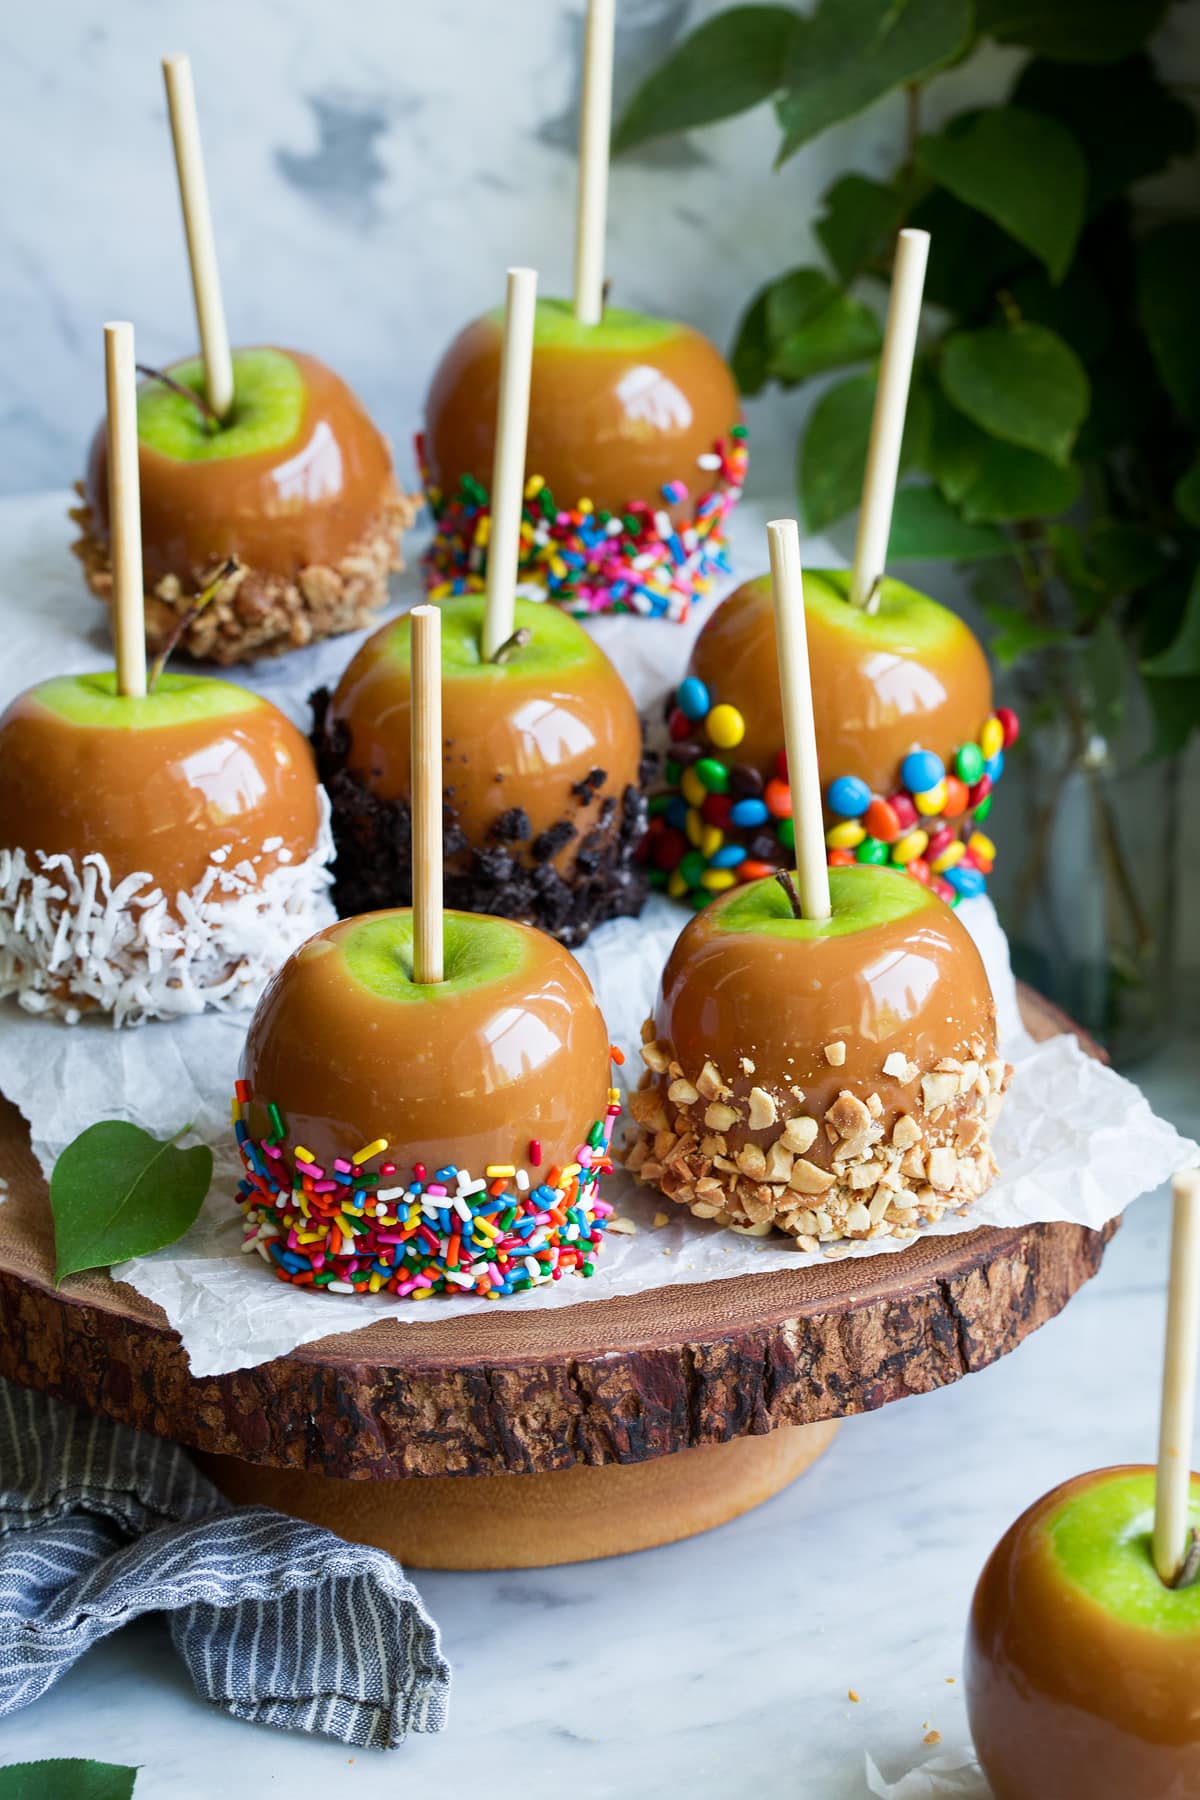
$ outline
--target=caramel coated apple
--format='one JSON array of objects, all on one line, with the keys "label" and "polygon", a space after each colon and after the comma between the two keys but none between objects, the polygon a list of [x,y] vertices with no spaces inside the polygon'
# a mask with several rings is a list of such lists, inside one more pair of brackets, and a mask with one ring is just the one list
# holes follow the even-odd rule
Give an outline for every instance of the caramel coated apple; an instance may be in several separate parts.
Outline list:
[{"label": "caramel coated apple", "polygon": [[[1045,1495],[1010,1527],[984,1568],[974,1597],[967,1637],[966,1675],[968,1712],[979,1759],[997,1800],[1185,1800],[1200,1793],[1200,1587],[1167,1588],[1155,1572],[1151,1552],[1155,1470],[1130,1465],[1081,1474]],[[1192,1526],[1200,1528],[1200,1479],[1192,1475]]]}]

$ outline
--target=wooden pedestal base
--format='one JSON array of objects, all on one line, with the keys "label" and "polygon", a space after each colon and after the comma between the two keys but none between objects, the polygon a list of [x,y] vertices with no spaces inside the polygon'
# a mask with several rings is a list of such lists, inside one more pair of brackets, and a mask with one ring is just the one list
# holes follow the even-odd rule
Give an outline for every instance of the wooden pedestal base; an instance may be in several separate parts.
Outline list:
[{"label": "wooden pedestal base", "polygon": [[689,1449],[636,1464],[577,1465],[545,1473],[364,1481],[333,1478],[303,1471],[252,1465],[231,1457],[208,1454],[197,1459],[225,1494],[235,1502],[265,1504],[328,1527],[343,1537],[379,1546],[410,1568],[457,1570],[538,1567],[597,1559],[669,1543],[711,1529],[762,1503],[791,1482],[823,1454],[837,1430],[836,1420]]}]

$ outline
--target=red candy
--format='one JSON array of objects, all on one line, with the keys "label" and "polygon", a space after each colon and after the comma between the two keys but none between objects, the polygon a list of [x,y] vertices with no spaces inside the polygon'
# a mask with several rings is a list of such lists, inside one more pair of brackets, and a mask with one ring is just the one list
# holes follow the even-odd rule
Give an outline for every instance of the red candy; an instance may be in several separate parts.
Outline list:
[{"label": "red candy", "polygon": [[888,802],[897,819],[900,830],[904,832],[916,825],[918,817],[916,809],[907,793],[897,792],[890,797]]},{"label": "red candy", "polygon": [[666,871],[674,870],[687,852],[689,845],[685,835],[672,827],[665,827],[656,835],[651,852],[656,866]]},{"label": "red candy", "polygon": [[1017,741],[1020,733],[1019,719],[1013,710],[1007,707],[997,707],[994,715],[1002,725],[1004,736],[1004,747],[1008,748]]},{"label": "red candy", "polygon": [[783,782],[788,782],[788,769],[786,749],[782,749],[777,752],[774,765],[776,776]]},{"label": "red candy", "polygon": [[955,839],[955,832],[950,827],[943,827],[931,835],[926,851],[926,857],[929,863],[936,861]]},{"label": "red candy", "polygon": [[790,787],[784,779],[780,778],[768,782],[764,791],[763,800],[771,816],[780,819],[792,817],[792,799]]},{"label": "red candy", "polygon": [[687,738],[690,734],[692,729],[692,723],[677,706],[672,711],[668,720],[668,729],[671,740],[677,742]]},{"label": "red candy", "polygon": [[941,877],[932,874],[930,884],[933,891],[944,901],[948,904],[952,903],[955,897],[955,891],[952,886]]},{"label": "red candy", "polygon": [[905,872],[923,885],[929,886],[931,878],[931,873],[928,861],[922,857],[914,857],[904,866]]},{"label": "red candy", "polygon": [[948,774],[945,778],[946,796],[941,810],[946,818],[957,817],[966,811],[969,801],[969,789],[963,781],[953,774]]},{"label": "red candy", "polygon": [[892,843],[900,836],[901,826],[894,804],[882,798],[874,797],[868,806],[861,822],[867,834],[885,843]]},{"label": "red candy", "polygon": [[734,800],[730,795],[711,793],[706,796],[700,810],[703,820],[724,830],[730,825],[731,816]]},{"label": "red candy", "polygon": [[972,785],[969,791],[969,801],[971,808],[975,808],[985,799],[992,789],[992,781],[988,773],[983,773],[977,782]]},{"label": "red candy", "polygon": [[828,866],[833,867],[847,866],[855,863],[856,859],[852,851],[842,848],[835,848],[828,851],[827,858]]}]

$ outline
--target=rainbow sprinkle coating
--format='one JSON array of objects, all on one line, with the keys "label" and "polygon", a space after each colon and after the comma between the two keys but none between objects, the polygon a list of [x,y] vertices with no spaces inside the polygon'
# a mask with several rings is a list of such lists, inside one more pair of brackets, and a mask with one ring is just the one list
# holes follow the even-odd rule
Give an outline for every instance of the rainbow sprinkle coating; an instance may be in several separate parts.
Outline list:
[{"label": "rainbow sprinkle coating", "polygon": [[[769,773],[733,760],[747,728],[742,714],[733,704],[717,702],[703,681],[688,675],[668,702],[668,748],[664,771],[666,790],[649,798],[650,827],[638,853],[649,865],[650,884],[699,909],[729,887],[770,876],[792,858],[795,839],[786,755],[781,748]],[[996,856],[995,844],[979,829],[991,810],[993,788],[1003,772],[1005,751],[1020,735],[1017,714],[1002,706],[983,723],[977,740],[958,746],[947,766],[936,753],[916,747],[904,757],[893,792],[876,796],[858,775],[840,775],[825,790],[827,863],[833,868],[855,862],[901,868],[954,907],[963,898],[983,893]]]},{"label": "rainbow sprinkle coating", "polygon": [[288,1145],[288,1124],[276,1104],[265,1107],[273,1130],[256,1140],[246,1119],[253,1092],[246,1080],[237,1081],[231,1116],[244,1169],[238,1200],[248,1223],[242,1251],[258,1251],[284,1282],[342,1294],[387,1292],[397,1299],[421,1300],[450,1291],[493,1300],[559,1279],[570,1272],[590,1277],[613,1206],[598,1195],[600,1177],[611,1172],[610,1138],[621,1109],[617,1088],[609,1087],[606,1117],[595,1122],[569,1163],[540,1172],[541,1144],[530,1140],[531,1172],[511,1166],[487,1166],[479,1178],[453,1165],[430,1172],[418,1161],[404,1178],[394,1161],[381,1161],[389,1146],[382,1136],[323,1168],[303,1144]]},{"label": "rainbow sprinkle coating", "polygon": [[[599,612],[633,613],[684,621],[695,601],[707,595],[730,567],[724,523],[742,492],[748,459],[745,426],[737,424],[698,463],[711,485],[698,495],[688,517],[677,524],[668,508],[680,509],[690,496],[688,486],[678,478],[662,485],[659,504],[633,499],[618,513],[596,508],[589,498],[580,498],[570,510],[560,507],[542,477],[534,473],[526,483],[520,540],[519,581],[544,587],[549,598],[580,618]],[[422,434],[416,440],[417,456],[437,531],[424,559],[425,584],[433,600],[484,588],[491,521],[487,488],[469,474],[461,477],[456,494],[446,497],[431,479]]]}]

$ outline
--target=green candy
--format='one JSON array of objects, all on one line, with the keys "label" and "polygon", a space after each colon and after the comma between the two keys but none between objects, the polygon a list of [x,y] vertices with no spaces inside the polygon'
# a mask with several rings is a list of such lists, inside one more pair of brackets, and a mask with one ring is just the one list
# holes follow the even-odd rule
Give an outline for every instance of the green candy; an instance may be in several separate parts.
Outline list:
[{"label": "green candy", "polygon": [[657,816],[663,814],[669,805],[672,797],[668,794],[664,793],[651,796],[648,802],[648,811],[651,816]]},{"label": "green candy", "polygon": [[958,777],[969,786],[974,784],[983,772],[984,760],[980,746],[969,741],[960,747],[956,756],[955,766]]},{"label": "green candy", "polygon": [[716,896],[707,889],[699,888],[689,893],[687,899],[693,910],[699,911],[708,905]]},{"label": "green candy", "polygon": [[693,849],[684,854],[678,866],[679,872],[689,888],[697,888],[707,867],[706,860],[698,850]]},{"label": "green candy", "polygon": [[651,887],[657,889],[665,889],[669,878],[668,871],[652,866],[648,872],[648,880]]},{"label": "green candy", "polygon": [[708,792],[722,794],[729,790],[729,774],[724,765],[711,757],[698,759],[694,766],[695,774]]},{"label": "green candy", "polygon": [[992,807],[992,794],[987,794],[974,810],[974,818],[976,822],[981,822],[986,819]]},{"label": "green candy", "polygon": [[777,837],[782,846],[788,849],[793,849],[795,845],[795,832],[794,819],[789,817],[779,821],[777,828]]},{"label": "green candy", "polygon": [[681,777],[681,765],[673,759],[668,759],[665,764],[664,773],[665,780],[673,787],[677,787]]},{"label": "green candy", "polygon": [[890,851],[889,846],[878,839],[868,836],[856,847],[855,860],[860,863],[877,865],[886,863],[889,859]]}]

